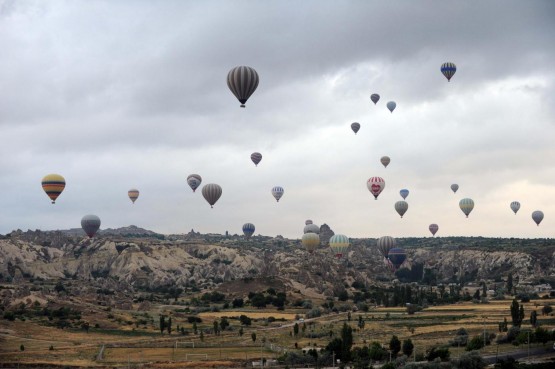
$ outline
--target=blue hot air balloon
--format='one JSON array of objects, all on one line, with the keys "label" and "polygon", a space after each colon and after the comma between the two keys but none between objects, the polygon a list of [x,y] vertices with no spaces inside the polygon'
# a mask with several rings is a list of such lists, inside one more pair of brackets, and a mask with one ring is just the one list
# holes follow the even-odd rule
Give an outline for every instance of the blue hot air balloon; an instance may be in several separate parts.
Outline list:
[{"label": "blue hot air balloon", "polygon": [[254,234],[255,230],[255,228],[254,224],[250,223],[245,223],[242,228],[244,234],[247,239],[251,239],[249,238]]},{"label": "blue hot air balloon", "polygon": [[401,191],[400,189],[400,194],[403,199],[407,199],[406,198],[409,194],[409,190],[407,189],[402,189]]},{"label": "blue hot air balloon", "polygon": [[442,74],[448,79],[448,82],[450,82],[450,80],[456,72],[457,69],[455,64],[450,62],[447,62],[442,64],[441,69]]},{"label": "blue hot air balloon", "polygon": [[393,110],[395,110],[396,106],[396,105],[397,104],[393,101],[389,101],[386,105],[388,109],[389,109],[392,114]]},{"label": "blue hot air balloon", "polygon": [[406,255],[405,251],[401,248],[396,247],[389,250],[388,257],[388,258],[391,262],[397,271],[402,264],[403,264],[406,259]]}]

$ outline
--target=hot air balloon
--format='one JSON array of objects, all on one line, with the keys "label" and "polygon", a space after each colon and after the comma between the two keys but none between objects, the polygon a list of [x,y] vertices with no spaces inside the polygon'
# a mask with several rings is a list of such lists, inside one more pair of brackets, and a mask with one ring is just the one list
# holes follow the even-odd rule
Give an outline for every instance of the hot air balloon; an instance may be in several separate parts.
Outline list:
[{"label": "hot air balloon", "polygon": [[305,221],[305,225],[313,224],[313,221],[309,219]]},{"label": "hot air balloon", "polygon": [[439,229],[439,226],[436,224],[430,224],[429,227],[429,229],[433,236],[435,236],[435,235]]},{"label": "hot air balloon", "polygon": [[273,195],[277,202],[279,202],[280,198],[282,197],[284,193],[284,189],[282,187],[278,186],[274,187],[273,187],[271,191],[272,195]]},{"label": "hot air balloon", "polygon": [[256,152],[255,152],[251,154],[251,159],[253,163],[254,163],[256,167],[262,159],[262,155],[260,153]]},{"label": "hot air balloon", "polygon": [[319,234],[320,230],[320,229],[317,225],[313,224],[308,224],[310,225],[305,225],[303,231],[305,234],[308,233],[312,233]]},{"label": "hot air balloon", "polygon": [[516,214],[520,208],[520,203],[517,201],[513,201],[512,203],[511,201],[510,207],[513,211],[515,214],[516,216]]},{"label": "hot air balloon", "polygon": [[371,101],[375,103],[373,104],[377,104],[377,103],[380,99],[380,95],[375,93],[370,96]]},{"label": "hot air balloon", "polygon": [[466,216],[468,219],[468,216],[473,209],[474,207],[474,202],[472,199],[468,198],[463,198],[465,199],[460,200],[459,205],[460,208]]},{"label": "hot air balloon", "polygon": [[101,224],[100,218],[98,216],[94,215],[85,215],[81,220],[81,224],[82,228],[88,236],[90,238],[91,238],[95,235],[99,228]]},{"label": "hot air balloon", "polygon": [[448,80],[449,83],[451,78],[452,78],[456,71],[456,66],[455,64],[450,62],[442,63],[441,70],[442,73]]},{"label": "hot air balloon", "polygon": [[139,196],[139,190],[135,189],[130,189],[128,192],[128,196],[134,204],[135,200],[136,201]]},{"label": "hot air balloon", "polygon": [[377,241],[377,246],[378,250],[382,255],[383,257],[387,259],[389,251],[390,250],[395,247],[396,243],[395,239],[393,237],[389,236],[381,236]]},{"label": "hot air balloon", "polygon": [[42,178],[41,184],[43,189],[46,193],[48,197],[52,200],[52,204],[54,204],[59,195],[62,193],[65,187],[65,181],[64,177],[58,174],[49,174]]},{"label": "hot air balloon", "polygon": [[237,66],[229,71],[227,78],[227,85],[231,91],[241,103],[240,107],[244,108],[246,102],[256,89],[259,83],[259,77],[255,69],[247,66]]},{"label": "hot air balloon", "polygon": [[401,219],[408,209],[408,203],[405,201],[397,201],[394,206],[395,208],[395,209],[401,217]]},{"label": "hot air balloon", "polygon": [[459,185],[457,184],[453,184],[452,183],[451,188],[454,193],[456,193],[459,188]]},{"label": "hot air balloon", "polygon": [[386,156],[382,156],[384,157],[381,157],[380,161],[385,168],[388,166],[391,160],[390,157]]},{"label": "hot air balloon", "polygon": [[539,210],[537,210],[532,213],[532,218],[537,225],[539,226],[544,217],[544,213],[541,211]]},{"label": "hot air balloon", "polygon": [[187,177],[187,182],[193,191],[194,193],[196,190],[200,185],[202,181],[202,179],[200,175],[196,174],[192,174]]},{"label": "hot air balloon", "polygon": [[302,237],[302,244],[306,250],[310,253],[311,253],[319,246],[320,242],[320,240],[318,234],[314,233],[305,233]]},{"label": "hot air balloon", "polygon": [[357,133],[358,132],[360,128],[360,124],[356,122],[355,122],[351,124],[351,128],[356,135]]},{"label": "hot air balloon", "polygon": [[402,189],[401,191],[400,189],[400,194],[403,199],[407,199],[406,198],[409,194],[409,190],[407,189]]},{"label": "hot air balloon", "polygon": [[213,209],[213,205],[218,201],[222,194],[222,188],[218,184],[214,184],[210,183],[212,184],[206,184],[202,189],[202,195],[211,206]]},{"label": "hot air balloon", "polygon": [[335,234],[335,235],[331,237],[329,241],[329,245],[334,252],[335,256],[339,258],[341,258],[343,255],[347,250],[349,246],[349,239],[345,235],[339,234]]},{"label": "hot air balloon", "polygon": [[397,104],[393,101],[389,101],[386,105],[388,109],[389,109],[392,114],[393,110],[395,110],[396,106],[396,105]]},{"label": "hot air balloon", "polygon": [[393,248],[389,250],[388,257],[388,258],[391,262],[397,271],[402,264],[403,264],[406,259],[406,255],[405,251],[401,248]]},{"label": "hot air balloon", "polygon": [[385,187],[385,181],[380,177],[371,177],[367,182],[367,187],[369,191],[373,194],[376,200]]},{"label": "hot air balloon", "polygon": [[242,228],[244,234],[247,239],[251,239],[249,238],[254,234],[255,230],[255,226],[251,223],[245,223]]}]

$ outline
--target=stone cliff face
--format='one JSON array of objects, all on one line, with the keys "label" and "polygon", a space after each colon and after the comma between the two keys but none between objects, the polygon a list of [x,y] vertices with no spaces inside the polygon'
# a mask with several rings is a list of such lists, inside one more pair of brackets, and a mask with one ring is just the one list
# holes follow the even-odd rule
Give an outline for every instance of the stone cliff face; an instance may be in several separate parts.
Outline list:
[{"label": "stone cliff face", "polygon": [[[219,242],[175,240],[171,241],[162,241],[155,238],[138,238],[126,240],[106,236],[98,239],[71,238],[57,232],[47,234],[36,231],[23,233],[19,231],[0,241],[0,272],[2,280],[9,281],[30,277],[47,279],[70,278],[82,280],[116,280],[132,288],[193,285],[211,287],[223,282],[258,276],[275,276],[289,282],[290,286],[302,287],[322,296],[331,295],[334,290],[357,281],[370,284],[390,281],[395,278],[386,268],[373,240],[353,240],[347,256],[342,259],[336,259],[324,244],[312,254],[306,254],[299,241],[277,238],[267,238],[254,241],[230,240],[222,236]],[[455,276],[471,275],[476,280],[504,277],[510,272],[521,281],[555,274],[554,245],[540,248],[547,253],[547,257],[523,251],[487,251],[450,246],[407,248],[407,267],[418,263],[435,271],[439,282],[446,281]],[[323,233],[333,234],[328,226]]]}]

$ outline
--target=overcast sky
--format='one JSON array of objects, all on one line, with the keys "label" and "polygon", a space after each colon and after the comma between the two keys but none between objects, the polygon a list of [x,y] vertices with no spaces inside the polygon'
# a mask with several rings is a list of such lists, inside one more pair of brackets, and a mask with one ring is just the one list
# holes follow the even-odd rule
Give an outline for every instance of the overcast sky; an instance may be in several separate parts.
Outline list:
[{"label": "overcast sky", "polygon": [[[5,1],[0,1],[0,182],[1,188],[0,233],[18,229],[63,229],[79,227],[82,215],[93,213],[102,219],[102,228],[136,225],[162,233],[184,233],[189,231],[241,233],[243,223],[254,222],[257,234],[301,238],[305,218],[351,237],[429,236],[428,224],[439,224],[438,236],[555,237],[555,224],[555,5],[554,1],[70,1]],[[261,82],[243,110],[225,83],[228,71],[239,64],[256,68]],[[194,194],[185,181],[190,173],[201,174],[204,183],[218,183],[224,188],[222,196],[212,210],[198,189]],[[54,206],[40,187],[41,178],[48,173],[62,173],[68,185]],[[365,181],[374,175],[385,178],[386,188],[376,201],[368,190]],[[402,220],[393,208],[401,189],[407,187],[409,208]],[[449,84],[439,70],[443,62],[455,62],[458,70]],[[464,196],[474,199],[474,209],[467,220],[457,204]],[[286,192],[278,204],[271,195],[271,187],[280,185]],[[542,210],[546,217],[538,228],[530,217],[533,210]],[[131,187],[140,189],[140,197],[133,206],[126,194]],[[249,159],[255,150],[264,157],[257,168]],[[508,206],[512,200],[522,203],[516,216]],[[397,109],[391,114],[384,105],[391,100],[397,101]],[[356,121],[362,125],[356,137],[349,125]],[[379,160],[384,154],[392,158],[386,169]],[[372,92],[382,95],[377,105],[370,102]],[[449,187],[454,182],[461,187],[455,195]]]}]

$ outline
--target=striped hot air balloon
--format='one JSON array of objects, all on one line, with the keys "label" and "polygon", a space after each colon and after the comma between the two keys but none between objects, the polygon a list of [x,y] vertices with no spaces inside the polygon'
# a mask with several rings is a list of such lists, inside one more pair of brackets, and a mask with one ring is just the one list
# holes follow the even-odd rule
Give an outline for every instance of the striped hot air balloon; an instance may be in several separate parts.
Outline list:
[{"label": "striped hot air balloon", "polygon": [[377,248],[380,253],[384,258],[388,257],[389,250],[390,250],[395,247],[396,243],[395,239],[393,237],[389,236],[381,236],[377,241]]},{"label": "striped hot air balloon", "polygon": [[340,258],[345,254],[348,249],[350,243],[349,242],[349,238],[344,235],[340,234],[336,234],[330,238],[329,243],[330,248],[332,249],[336,257]]},{"label": "striped hot air balloon", "polygon": [[278,203],[283,194],[284,194],[284,190],[283,188],[279,186],[276,186],[272,188],[271,192],[273,196],[276,200]]},{"label": "striped hot air balloon", "polygon": [[367,187],[368,189],[372,194],[375,197],[376,201],[378,197],[385,187],[385,181],[380,177],[371,177],[367,182]]},{"label": "striped hot air balloon", "polygon": [[380,99],[380,95],[375,93],[370,96],[371,101],[376,105],[377,103]]},{"label": "striped hot air balloon", "polygon": [[537,210],[532,213],[532,218],[537,225],[538,227],[544,217],[544,213],[542,211],[538,210]]},{"label": "striped hot air balloon", "polygon": [[139,196],[139,190],[135,189],[130,189],[128,192],[128,197],[131,199],[132,203],[135,203]]},{"label": "striped hot air balloon", "polygon": [[468,198],[463,198],[465,199],[460,200],[459,205],[460,208],[466,216],[468,219],[468,216],[473,209],[474,207],[474,202],[472,199]]},{"label": "striped hot air balloon", "polygon": [[391,113],[395,110],[396,106],[396,102],[392,101],[389,101],[386,105],[388,109],[389,109]]},{"label": "striped hot air balloon", "polygon": [[351,128],[355,134],[356,135],[360,128],[360,124],[357,122],[355,122],[351,124]]},{"label": "striped hot air balloon", "polygon": [[391,160],[390,157],[386,156],[382,156],[384,157],[381,157],[380,161],[386,169],[389,164]]},{"label": "striped hot air balloon", "polygon": [[63,191],[66,183],[64,177],[58,174],[48,174],[42,178],[41,184],[43,189],[47,195],[52,201],[54,205],[56,200]]},{"label": "striped hot air balloon", "polygon": [[244,234],[247,239],[250,239],[252,235],[253,235],[255,231],[255,227],[254,224],[250,223],[245,223],[242,228]]},{"label": "striped hot air balloon", "polygon": [[513,211],[515,214],[516,216],[516,214],[520,208],[520,203],[517,201],[513,201],[512,203],[511,201],[510,207]]},{"label": "striped hot air balloon", "polygon": [[408,209],[408,204],[407,202],[403,200],[404,201],[397,201],[394,206],[395,209],[401,217],[402,219],[403,217],[403,216],[406,212]]},{"label": "striped hot air balloon", "polygon": [[95,237],[94,236],[98,230],[101,224],[100,218],[98,216],[90,214],[91,215],[86,215],[82,218],[81,223],[82,228],[85,232],[89,238]]},{"label": "striped hot air balloon", "polygon": [[402,189],[401,191],[400,189],[400,194],[403,199],[407,199],[406,198],[409,194],[409,190],[407,189]]},{"label": "striped hot air balloon", "polygon": [[187,182],[193,191],[194,193],[196,190],[200,185],[202,181],[202,179],[200,175],[196,174],[192,174],[187,177]]},{"label": "striped hot air balloon", "polygon": [[214,184],[212,183],[210,184],[206,184],[202,189],[202,195],[211,206],[213,209],[213,205],[218,201],[222,194],[222,188],[218,184]]},{"label": "striped hot air balloon", "polygon": [[231,91],[241,103],[240,107],[244,108],[246,102],[258,87],[259,81],[259,76],[255,69],[247,66],[237,66],[229,71],[227,78],[227,85]]},{"label": "striped hot air balloon", "polygon": [[256,166],[259,164],[262,159],[262,155],[258,152],[255,152],[251,154],[251,159],[252,161],[255,165]]},{"label": "striped hot air balloon", "polygon": [[311,253],[318,247],[320,243],[320,239],[318,234],[314,233],[305,233],[302,237],[302,244],[306,250],[310,253]]},{"label": "striped hot air balloon", "polygon": [[439,226],[436,224],[430,224],[429,226],[429,230],[432,234],[434,237],[435,235],[439,229]]},{"label": "striped hot air balloon", "polygon": [[450,62],[446,62],[441,65],[441,71],[444,76],[448,79],[448,82],[450,82],[450,80],[456,72],[457,69],[455,64]]}]

